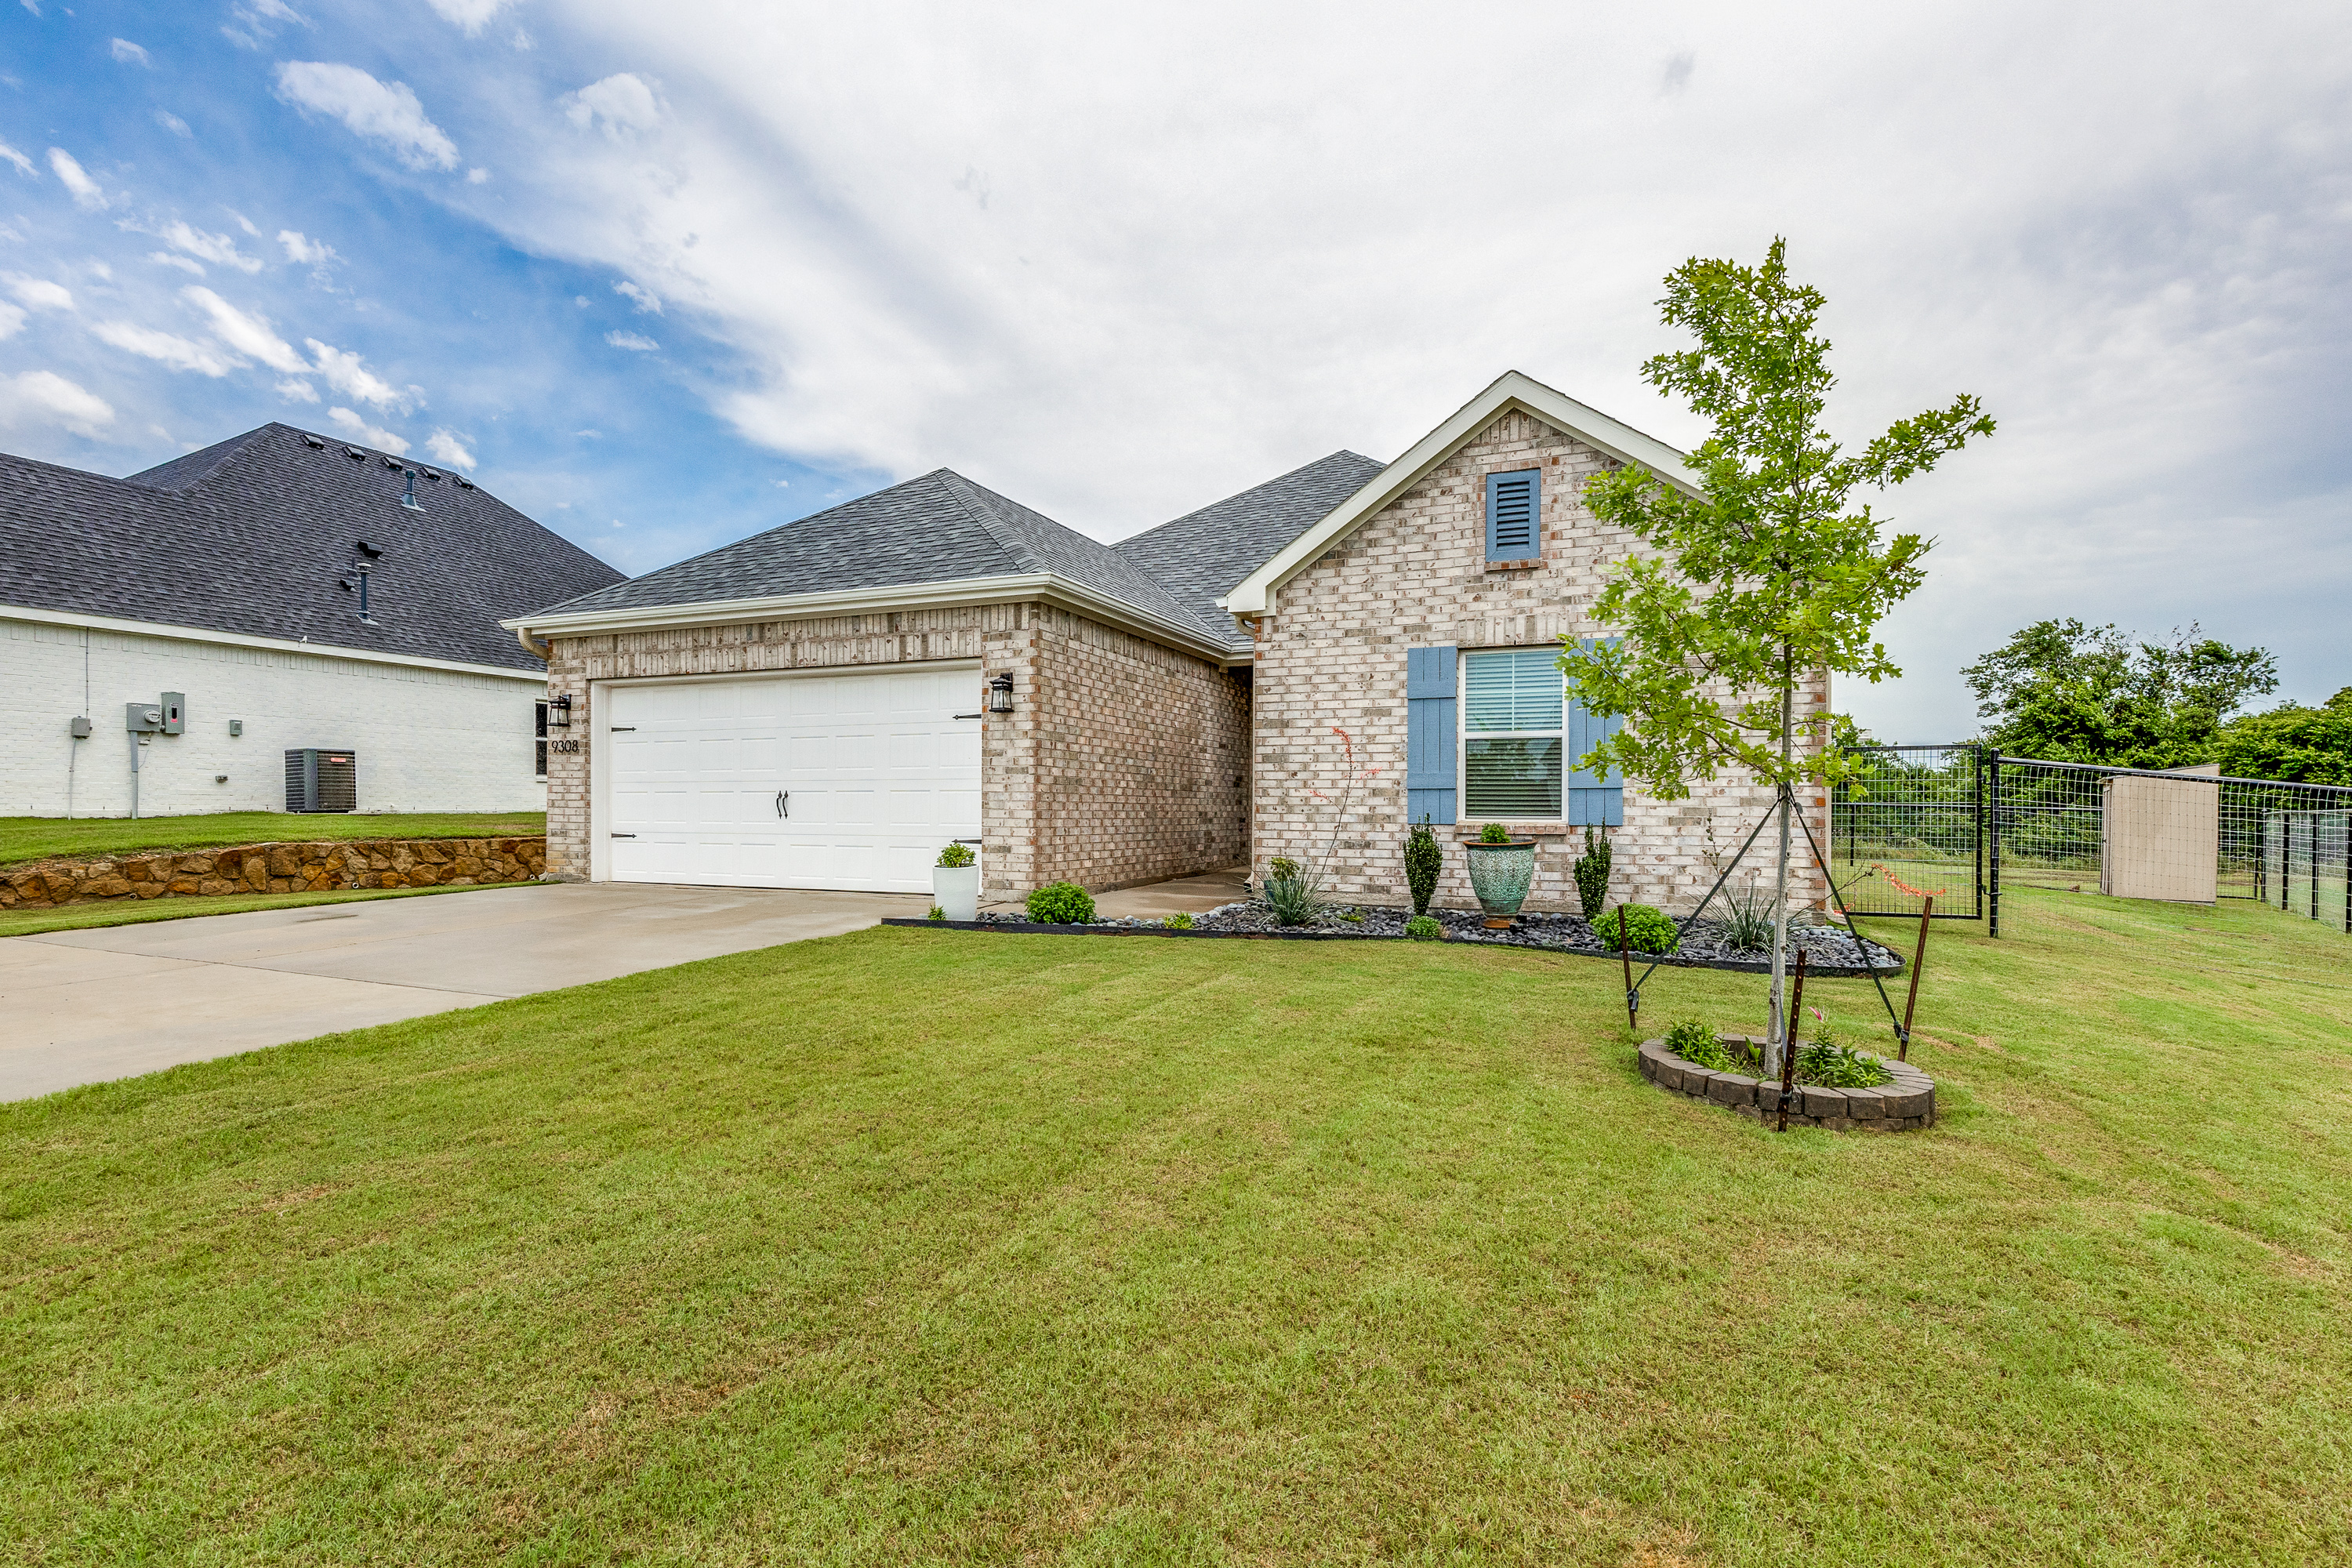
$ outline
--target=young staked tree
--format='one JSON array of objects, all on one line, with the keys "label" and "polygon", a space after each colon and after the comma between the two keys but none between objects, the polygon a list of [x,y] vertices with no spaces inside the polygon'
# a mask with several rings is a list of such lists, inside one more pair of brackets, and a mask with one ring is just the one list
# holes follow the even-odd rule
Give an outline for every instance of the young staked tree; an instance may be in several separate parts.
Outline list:
[{"label": "young staked tree", "polygon": [[1892,426],[1856,456],[1844,456],[1820,422],[1833,379],[1826,365],[1830,344],[1814,331],[1825,296],[1788,278],[1783,240],[1776,238],[1760,268],[1695,258],[1668,276],[1662,319],[1696,337],[1696,348],[1655,356],[1643,367],[1645,381],[1685,400],[1712,428],[1689,458],[1705,493],[1694,499],[1631,465],[1597,476],[1583,494],[1601,524],[1625,527],[1650,548],[1617,564],[1592,610],[1622,637],[1581,646],[1567,637],[1560,664],[1572,693],[1590,711],[1624,716],[1624,728],[1598,747],[1590,765],[1612,767],[1662,800],[1684,798],[1694,783],[1735,767],[1778,790],[1779,838],[1770,1001],[1771,1071],[1788,1035],[1784,999],[1793,787],[1804,779],[1832,785],[1845,771],[1839,753],[1822,744],[1832,714],[1796,712],[1797,686],[1816,668],[1876,681],[1899,674],[1873,632],[1890,607],[1918,587],[1930,542],[1910,533],[1882,537],[1882,524],[1853,492],[1901,484],[1973,438],[1995,428],[1973,395]]}]

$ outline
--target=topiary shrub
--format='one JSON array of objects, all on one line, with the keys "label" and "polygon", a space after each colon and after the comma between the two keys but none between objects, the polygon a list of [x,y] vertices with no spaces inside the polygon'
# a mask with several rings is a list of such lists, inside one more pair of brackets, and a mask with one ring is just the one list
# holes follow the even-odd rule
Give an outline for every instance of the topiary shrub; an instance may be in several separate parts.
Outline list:
[{"label": "topiary shrub", "polygon": [[1096,906],[1089,894],[1076,883],[1059,882],[1039,888],[1031,893],[1026,901],[1026,911],[1030,921],[1036,923],[1070,924],[1092,922],[1096,917]]},{"label": "topiary shrub", "polygon": [[1680,942],[1675,921],[1655,908],[1639,903],[1626,903],[1608,912],[1594,927],[1604,942],[1614,948],[1620,942],[1620,911],[1624,916],[1624,945],[1636,952],[1653,954],[1675,952]]},{"label": "topiary shrub", "polygon": [[1508,830],[1502,823],[1489,822],[1482,828],[1478,842],[1485,844],[1507,844],[1513,841]]},{"label": "topiary shrub", "polygon": [[1425,917],[1443,868],[1442,850],[1432,828],[1430,816],[1425,813],[1421,821],[1411,827],[1404,853],[1404,865],[1414,916]]},{"label": "topiary shrub", "polygon": [[1406,935],[1416,941],[1429,941],[1443,940],[1444,933],[1444,927],[1438,920],[1424,913],[1417,915],[1408,921],[1405,927]]},{"label": "topiary shrub", "polygon": [[1167,918],[1163,924],[1169,930],[1185,931],[1193,929],[1195,922],[1192,914],[1181,911]]},{"label": "topiary shrub", "polygon": [[935,863],[937,867],[943,868],[959,868],[970,867],[974,861],[973,852],[969,846],[956,842],[950,842],[940,852]]},{"label": "topiary shrub", "polygon": [[1613,851],[1610,840],[1604,836],[1597,838],[1589,826],[1585,830],[1585,850],[1572,866],[1572,876],[1578,889],[1582,915],[1589,923],[1596,918],[1604,905],[1612,866]]}]

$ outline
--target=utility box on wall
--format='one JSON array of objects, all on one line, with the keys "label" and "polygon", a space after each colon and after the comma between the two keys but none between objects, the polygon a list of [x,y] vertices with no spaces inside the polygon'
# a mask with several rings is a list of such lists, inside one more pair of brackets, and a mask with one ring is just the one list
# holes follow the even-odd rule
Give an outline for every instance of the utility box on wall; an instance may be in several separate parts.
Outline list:
[{"label": "utility box on wall", "polygon": [[313,748],[286,751],[287,810],[291,813],[347,813],[356,810],[356,753],[348,750]]}]

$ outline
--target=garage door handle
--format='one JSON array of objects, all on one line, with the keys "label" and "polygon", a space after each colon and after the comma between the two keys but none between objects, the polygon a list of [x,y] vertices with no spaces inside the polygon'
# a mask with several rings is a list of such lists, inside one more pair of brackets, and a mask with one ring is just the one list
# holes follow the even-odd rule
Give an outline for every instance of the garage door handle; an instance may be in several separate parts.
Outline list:
[{"label": "garage door handle", "polygon": [[780,792],[775,796],[777,811],[780,818],[788,818],[789,815],[788,805],[789,792]]},{"label": "garage door handle", "polygon": [[955,720],[976,720],[984,718],[984,713],[976,711],[977,712],[957,714],[950,716]]},{"label": "garage door handle", "polygon": [[638,836],[634,833],[613,832],[608,837],[614,838],[634,838]]}]

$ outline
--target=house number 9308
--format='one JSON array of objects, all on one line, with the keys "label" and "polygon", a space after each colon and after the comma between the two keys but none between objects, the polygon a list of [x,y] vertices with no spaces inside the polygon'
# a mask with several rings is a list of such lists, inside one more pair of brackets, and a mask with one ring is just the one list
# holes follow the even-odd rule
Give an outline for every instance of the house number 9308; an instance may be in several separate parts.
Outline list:
[{"label": "house number 9308", "polygon": [[577,753],[581,749],[581,742],[575,739],[560,739],[550,742],[550,748],[551,752],[562,753]]}]

